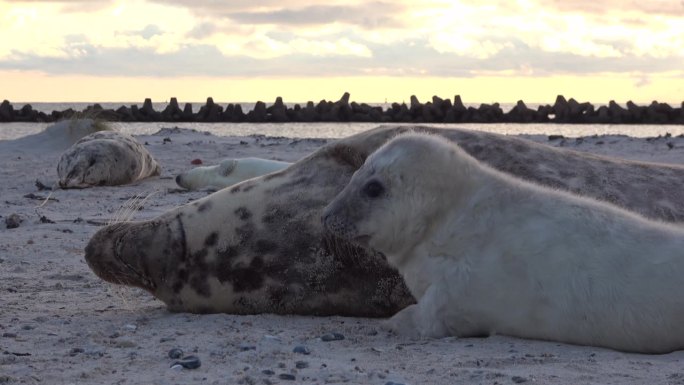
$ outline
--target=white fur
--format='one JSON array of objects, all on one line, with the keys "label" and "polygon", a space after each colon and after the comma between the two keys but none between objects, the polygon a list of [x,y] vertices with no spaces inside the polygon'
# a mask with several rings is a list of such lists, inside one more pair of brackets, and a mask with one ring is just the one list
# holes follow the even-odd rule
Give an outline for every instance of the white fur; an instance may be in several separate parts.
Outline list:
[{"label": "white fur", "polygon": [[[418,302],[399,312],[387,322],[395,331],[415,337],[470,336],[494,333],[604,347],[633,352],[662,353],[684,348],[684,228],[651,221],[611,205],[531,184],[496,171],[478,162],[456,146],[440,138],[415,134],[398,137],[370,156],[348,185],[328,207],[327,216],[335,217],[343,207],[366,205],[363,217],[350,225],[352,237],[369,236],[368,245],[386,254],[391,265],[398,268]],[[387,190],[383,196],[362,203],[360,190],[370,178],[381,181]]]},{"label": "white fur", "polygon": [[256,158],[242,158],[240,159],[226,159],[222,161],[217,165],[198,167],[185,172],[177,176],[176,181],[178,185],[186,189],[195,190],[208,187],[224,188],[243,181],[249,179],[284,169],[290,166],[292,163]]}]

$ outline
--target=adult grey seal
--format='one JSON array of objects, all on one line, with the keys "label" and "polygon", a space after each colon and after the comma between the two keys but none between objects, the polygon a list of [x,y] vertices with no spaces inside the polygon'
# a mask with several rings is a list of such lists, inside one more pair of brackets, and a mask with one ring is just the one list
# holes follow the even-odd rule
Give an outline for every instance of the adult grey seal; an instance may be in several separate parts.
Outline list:
[{"label": "adult grey seal", "polygon": [[128,184],[152,176],[159,175],[160,167],[147,149],[130,135],[114,131],[100,131],[88,135],[79,140],[61,155],[57,168],[60,188],[82,188],[105,185],[110,186]]},{"label": "adult grey seal", "polygon": [[498,169],[541,184],[582,194],[621,205],[647,216],[668,221],[682,221],[684,217],[684,168],[674,165],[663,165],[614,159],[553,147],[507,136],[474,131],[401,126],[378,128],[328,144],[284,170],[241,183],[175,209],[149,221],[119,223],[100,229],[91,239],[86,249],[86,261],[96,274],[107,281],[144,288],[166,304],[170,310],[196,312],[330,314],[365,316],[390,316],[414,301],[398,272],[389,266],[380,254],[357,247],[324,231],[320,218],[323,209],[348,183],[352,175],[363,163],[368,155],[397,134],[411,130],[431,132],[458,143],[469,153]]},{"label": "adult grey seal", "polygon": [[370,156],[344,189],[326,208],[323,215],[326,228],[342,238],[358,241],[384,254],[390,264],[398,269],[417,301],[390,319],[389,325],[401,334],[424,337],[468,337],[494,333],[646,353],[664,353],[684,348],[684,227],[653,221],[610,204],[530,183],[495,170],[476,160],[453,143],[435,135],[409,134],[395,138]]},{"label": "adult grey seal", "polygon": [[243,181],[252,178],[281,170],[290,166],[293,163],[251,157],[245,158],[225,159],[216,165],[197,167],[182,173],[176,176],[176,183],[181,187],[191,190],[195,190],[208,187],[224,188]]}]

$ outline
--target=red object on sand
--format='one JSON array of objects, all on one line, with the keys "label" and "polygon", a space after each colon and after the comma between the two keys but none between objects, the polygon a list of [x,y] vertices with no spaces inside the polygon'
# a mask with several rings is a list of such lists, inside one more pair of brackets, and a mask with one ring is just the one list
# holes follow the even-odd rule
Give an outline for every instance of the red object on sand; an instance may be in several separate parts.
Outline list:
[{"label": "red object on sand", "polygon": [[191,164],[196,165],[201,165],[203,163],[201,159],[193,159],[191,162]]}]

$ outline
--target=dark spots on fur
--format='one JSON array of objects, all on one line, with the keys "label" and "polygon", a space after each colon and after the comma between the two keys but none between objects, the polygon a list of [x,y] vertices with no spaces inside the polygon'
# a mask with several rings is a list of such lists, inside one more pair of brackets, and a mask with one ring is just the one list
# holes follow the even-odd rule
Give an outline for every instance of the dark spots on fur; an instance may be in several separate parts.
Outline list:
[{"label": "dark spots on fur", "polygon": [[279,209],[277,206],[271,206],[262,217],[262,222],[266,224],[281,223],[287,222],[294,217],[293,213]]},{"label": "dark spots on fur", "polygon": [[213,203],[209,200],[207,200],[198,205],[198,212],[204,212],[212,208]]},{"label": "dark spots on fur", "polygon": [[207,280],[207,276],[205,275],[196,274],[192,277],[190,281],[190,285],[196,292],[199,295],[207,298],[211,296],[211,290],[209,284]]},{"label": "dark spots on fur", "polygon": [[218,233],[216,232],[212,232],[205,240],[204,245],[208,247],[214,246],[217,244],[218,238]]},{"label": "dark spots on fur", "polygon": [[187,282],[189,277],[188,272],[186,269],[182,268],[177,270],[176,276],[176,280],[172,287],[172,289],[175,294],[179,294]]},{"label": "dark spots on fur", "polygon": [[265,176],[264,176],[263,180],[266,181],[267,181],[285,176],[287,174],[284,170],[282,171],[281,171],[269,174]]},{"label": "dark spots on fur", "polygon": [[252,249],[255,253],[259,255],[263,255],[274,251],[278,249],[278,245],[274,242],[267,239],[260,239],[255,242],[253,249],[252,247]]},{"label": "dark spots on fur", "polygon": [[[239,255],[239,251],[237,247],[231,245],[222,250],[218,250],[217,256],[219,261],[219,264],[225,261],[229,262],[236,258]],[[224,266],[219,266],[219,271],[223,268],[229,268],[229,265],[228,267]]]},{"label": "dark spots on fur", "polygon": [[265,267],[263,259],[259,257],[254,257],[249,264],[239,263],[234,265],[227,261],[221,261],[216,271],[218,280],[223,283],[227,282],[231,283],[235,292],[247,292],[261,289],[265,280],[266,272],[264,271]]},{"label": "dark spots on fur", "polygon": [[281,307],[286,304],[285,299],[287,298],[288,290],[288,286],[281,284],[277,284],[269,287],[267,291],[267,295],[271,303],[272,303],[277,307]]},{"label": "dark spots on fur", "polygon": [[210,265],[206,261],[207,249],[204,249],[192,254],[192,258],[188,259],[188,270],[192,272],[189,278],[189,285],[199,296],[209,297],[211,294],[208,278],[214,272]]},{"label": "dark spots on fur", "polygon": [[243,185],[242,191],[247,192],[254,188],[257,185],[254,183],[250,183],[246,185]]},{"label": "dark spots on fur", "polygon": [[233,187],[229,190],[230,192],[231,193],[236,193],[241,191],[241,185],[238,185]]},{"label": "dark spots on fur", "polygon": [[252,214],[248,209],[244,207],[240,207],[234,211],[234,214],[238,216],[238,218],[244,221],[245,220],[249,219],[252,215]]},{"label": "dark spots on fur", "polygon": [[202,249],[194,253],[192,256],[195,260],[204,260],[208,254],[208,250],[205,248]]},{"label": "dark spots on fur", "polygon": [[239,240],[239,245],[244,245],[248,243],[251,239],[255,233],[255,229],[253,224],[249,222],[245,224],[236,228],[235,233]]},{"label": "dark spots on fur", "polygon": [[264,280],[264,275],[262,271],[264,267],[264,263],[262,259],[258,257],[254,257],[248,267],[236,266],[233,270],[233,276],[231,280],[233,285],[233,290],[237,292],[252,291],[260,289],[262,287]]},{"label": "dark spots on fur", "polygon": [[[180,251],[176,253],[179,257],[180,261],[185,261],[187,257],[187,247],[186,234],[182,220],[181,216],[179,213],[176,217],[177,226],[177,230],[179,233],[179,237],[174,237],[172,242],[174,250]],[[167,234],[175,234],[173,233],[167,223]]]}]

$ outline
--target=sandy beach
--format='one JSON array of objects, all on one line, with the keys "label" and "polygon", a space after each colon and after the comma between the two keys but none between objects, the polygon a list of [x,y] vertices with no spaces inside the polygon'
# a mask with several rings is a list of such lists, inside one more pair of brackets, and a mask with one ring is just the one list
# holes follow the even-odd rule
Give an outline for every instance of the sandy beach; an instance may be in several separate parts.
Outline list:
[{"label": "sandy beach", "polygon": [[[54,191],[44,205],[44,199],[51,192],[37,189],[36,180],[49,187],[57,180],[56,167],[61,152],[68,147],[67,141],[45,136],[0,142],[0,306],[0,384],[289,384],[472,384],[684,384],[684,351],[661,355],[628,354],[605,349],[497,336],[481,339],[446,339],[413,341],[394,336],[379,328],[381,319],[261,315],[241,316],[223,314],[201,315],[168,312],[163,304],[144,291],[105,283],[92,273],[83,259],[83,250],[90,237],[103,225],[121,219],[147,219],[211,193],[207,190],[192,192],[180,190],[174,181],[175,175],[192,167],[191,160],[200,159],[207,166],[225,158],[256,157],[294,162],[334,139],[297,139],[261,136],[221,137],[201,132],[175,128],[139,137],[163,168],[161,175],[127,186]],[[542,143],[600,154],[652,162],[684,164],[684,137],[634,138],[623,136],[605,136],[553,139],[541,135],[525,137]],[[167,354],[174,347],[199,358],[201,365],[198,369],[170,368],[174,362]],[[19,227],[8,230],[4,222],[14,214],[22,218]],[[144,199],[141,207],[133,212],[126,209],[136,197]],[[338,333],[344,338],[330,341],[322,335]]]}]

